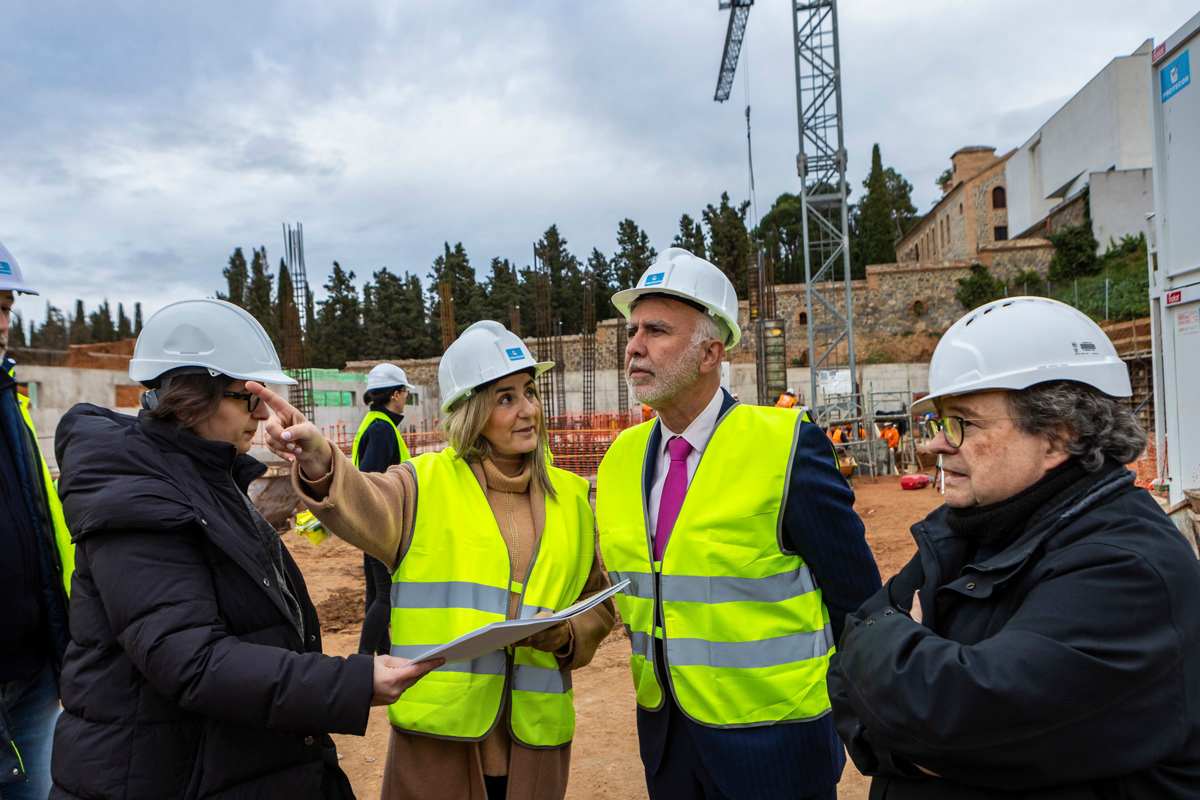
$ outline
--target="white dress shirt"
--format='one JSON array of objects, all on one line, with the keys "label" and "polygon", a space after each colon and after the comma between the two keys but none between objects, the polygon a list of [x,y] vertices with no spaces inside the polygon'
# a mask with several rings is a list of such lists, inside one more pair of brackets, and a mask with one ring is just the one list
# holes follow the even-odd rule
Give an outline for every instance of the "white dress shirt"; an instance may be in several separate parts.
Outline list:
[{"label": "white dress shirt", "polygon": [[693,448],[686,460],[688,486],[694,476],[700,459],[713,433],[724,399],[724,393],[718,387],[708,404],[683,432],[679,433],[670,430],[659,416],[658,422],[662,435],[658,451],[649,500],[649,531],[652,541],[655,536],[661,496],[670,465],[668,445],[670,439],[678,435],[683,437]]}]

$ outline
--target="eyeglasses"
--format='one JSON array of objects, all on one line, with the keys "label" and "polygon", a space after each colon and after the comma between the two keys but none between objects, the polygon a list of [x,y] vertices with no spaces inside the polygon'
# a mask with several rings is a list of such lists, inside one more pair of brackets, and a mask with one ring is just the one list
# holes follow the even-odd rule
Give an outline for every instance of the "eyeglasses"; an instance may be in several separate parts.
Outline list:
[{"label": "eyeglasses", "polygon": [[248,413],[254,413],[261,401],[261,397],[249,392],[240,392],[224,391],[222,397],[243,400],[246,402]]},{"label": "eyeglasses", "polygon": [[980,418],[965,418],[961,416],[942,416],[944,417],[930,419],[929,423],[933,426],[935,436],[938,431],[944,432],[948,445],[956,449],[962,446],[965,435],[965,422],[971,422],[1001,420],[1012,420],[1018,418],[1008,417]]}]

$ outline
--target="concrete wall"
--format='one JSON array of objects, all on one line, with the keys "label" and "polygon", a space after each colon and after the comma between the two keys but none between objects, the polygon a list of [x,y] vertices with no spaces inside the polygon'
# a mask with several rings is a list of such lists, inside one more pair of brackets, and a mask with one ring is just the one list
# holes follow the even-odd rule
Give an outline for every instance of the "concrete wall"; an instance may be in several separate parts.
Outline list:
[{"label": "concrete wall", "polygon": [[1132,54],[1114,59],[1082,88],[1019,148],[1006,165],[1009,229],[1014,234],[1027,229],[1047,215],[1052,208],[1087,184],[1091,174],[1113,168],[1120,170],[1149,168],[1151,164],[1150,95],[1150,52],[1147,44]]},{"label": "concrete wall", "polygon": [[[28,365],[17,365],[18,382],[30,384],[31,415],[38,432],[39,442],[44,456],[52,470],[56,470],[53,441],[55,430],[62,415],[76,403],[90,403],[108,408],[116,408],[117,386],[136,386],[124,371]],[[137,413],[135,408],[122,408],[129,413]]]},{"label": "concrete wall", "polygon": [[1146,229],[1146,215],[1153,210],[1152,170],[1148,168],[1129,170],[1118,170],[1092,173],[1089,177],[1090,189],[1090,211],[1094,236],[1098,240],[1099,252],[1104,252],[1111,243],[1119,242],[1123,236],[1144,233]]}]

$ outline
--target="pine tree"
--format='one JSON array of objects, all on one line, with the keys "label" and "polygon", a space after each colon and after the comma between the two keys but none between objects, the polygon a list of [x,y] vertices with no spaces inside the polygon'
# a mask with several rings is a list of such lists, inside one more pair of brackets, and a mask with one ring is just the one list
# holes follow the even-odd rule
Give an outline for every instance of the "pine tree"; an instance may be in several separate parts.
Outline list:
[{"label": "pine tree", "polygon": [[617,313],[615,309],[611,304],[611,297],[615,290],[613,283],[613,270],[610,262],[599,249],[593,248],[586,265],[585,274],[585,280],[590,282],[594,298],[595,317],[597,321],[614,317]]},{"label": "pine tree", "polygon": [[482,289],[478,284],[467,254],[460,241],[452,249],[446,241],[443,254],[436,257],[428,276],[430,317],[429,324],[439,344],[441,340],[440,327],[440,284],[444,281],[449,282],[453,302],[456,337],[472,324],[484,318],[485,312]]},{"label": "pine tree", "polygon": [[124,340],[132,337],[132,327],[131,322],[126,315],[123,307],[123,303],[118,303],[118,312],[116,336],[117,340]]},{"label": "pine tree", "polygon": [[133,334],[135,337],[140,335],[143,325],[143,321],[141,303],[139,302],[135,302],[135,308]]},{"label": "pine tree", "polygon": [[69,344],[68,329],[67,323],[61,310],[47,302],[46,307],[46,318],[41,327],[35,327],[31,332],[30,341],[32,347],[59,350],[66,350]]},{"label": "pine tree", "polygon": [[912,184],[901,174],[892,167],[887,167],[884,171],[885,180],[896,240],[907,234],[919,221],[919,217],[911,196],[913,188]]},{"label": "pine tree", "polygon": [[93,312],[89,316],[89,320],[92,340],[96,342],[109,342],[115,340],[116,330],[112,317],[109,303],[106,298],[103,303]]},{"label": "pine tree", "polygon": [[727,192],[723,192],[718,206],[707,205],[702,214],[703,219],[708,228],[709,260],[724,271],[733,284],[739,297],[747,297],[747,270],[752,254],[752,245],[745,223],[746,214],[749,207],[749,200],[736,207],[732,206]]},{"label": "pine tree", "polygon": [[404,333],[399,348],[400,356],[407,358],[422,358],[437,355],[440,351],[440,339],[435,340],[430,335],[430,320],[426,313],[425,294],[418,276],[405,272],[404,287],[398,317],[398,328]]},{"label": "pine tree", "polygon": [[671,246],[680,247],[701,258],[706,258],[706,244],[703,229],[699,222],[695,221],[686,213],[681,216],[679,223],[679,229]]},{"label": "pine tree", "polygon": [[263,326],[277,349],[279,345],[279,331],[277,321],[277,313],[273,299],[273,277],[270,270],[266,247],[253,250],[249,281],[246,291],[245,309]]},{"label": "pine tree", "polygon": [[491,273],[484,284],[485,305],[488,318],[499,322],[506,327],[512,327],[513,311],[517,312],[519,330],[525,327],[524,321],[520,319],[520,313],[531,314],[533,309],[520,309],[521,297],[517,271],[508,259],[492,258]]},{"label": "pine tree", "polygon": [[364,286],[362,310],[364,335],[363,357],[389,360],[400,357],[403,341],[408,334],[402,327],[402,308],[405,288],[403,279],[383,267],[374,273],[373,280]]},{"label": "pine tree", "polygon": [[360,298],[353,282],[355,275],[353,271],[346,272],[335,260],[329,280],[324,286],[326,297],[319,304],[312,336],[312,360],[314,366],[342,369],[346,362],[359,359],[362,346]]},{"label": "pine tree", "polygon": [[551,320],[557,319],[562,325],[561,332],[567,335],[580,332],[582,317],[583,280],[578,259],[567,249],[567,242],[560,234],[556,225],[552,224],[535,245],[535,251],[542,263],[543,270],[549,275],[550,284]]},{"label": "pine tree", "polygon": [[8,338],[8,347],[13,349],[27,347],[26,337],[24,327],[24,322],[19,313],[13,312],[10,321],[10,328]]},{"label": "pine tree", "polygon": [[858,209],[858,252],[864,266],[874,264],[894,263],[896,259],[895,244],[897,236],[891,208],[892,200],[882,164],[879,144],[874,144],[872,151],[871,169],[865,182],[866,193]]},{"label": "pine tree", "polygon": [[82,300],[76,299],[75,312],[70,321],[69,330],[69,344],[85,344],[93,341],[92,334]]},{"label": "pine tree", "polygon": [[648,235],[631,219],[627,218],[618,223],[617,236],[617,251],[611,259],[611,268],[617,289],[631,288],[635,285],[642,274],[657,257],[657,253],[650,243]]},{"label": "pine tree", "polygon": [[754,234],[763,247],[767,258],[774,268],[774,276],[776,284],[804,282],[804,258],[802,201],[799,195],[784,192],[775,200],[767,214],[762,219]]},{"label": "pine tree", "polygon": [[227,267],[222,271],[226,281],[226,292],[217,294],[218,299],[226,300],[239,306],[245,308],[247,303],[246,295],[248,282],[247,262],[244,257],[241,247],[237,247],[231,255]]},{"label": "pine tree", "polygon": [[295,305],[294,286],[285,262],[281,258],[279,266],[279,272],[277,298],[275,305],[277,315],[276,323],[280,338],[280,356],[284,367],[291,368],[302,367],[300,351],[301,336],[299,312]]}]

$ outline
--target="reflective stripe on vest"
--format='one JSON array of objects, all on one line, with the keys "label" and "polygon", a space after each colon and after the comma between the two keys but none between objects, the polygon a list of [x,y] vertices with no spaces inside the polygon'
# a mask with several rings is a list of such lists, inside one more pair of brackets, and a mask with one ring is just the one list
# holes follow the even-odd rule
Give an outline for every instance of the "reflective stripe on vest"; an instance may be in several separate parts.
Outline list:
[{"label": "reflective stripe on vest", "polygon": [[[508,549],[482,489],[470,467],[449,448],[438,453],[423,454],[412,461],[419,495],[412,539],[391,581],[391,654],[409,659],[485,625],[506,619],[511,595],[519,594],[518,618],[530,618],[545,610],[559,610],[579,599],[594,557],[592,512],[588,500],[588,482],[551,466],[549,472],[558,497],[545,499],[545,526],[524,585],[512,580]],[[509,693],[512,735],[530,747],[556,747],[572,740],[574,729],[573,691],[569,671],[561,671],[554,654],[519,646],[508,653],[500,650],[471,661],[447,664],[428,674],[389,707],[389,720],[398,729],[446,738],[479,741],[496,725],[506,689]]]},{"label": "reflective stripe on vest", "polygon": [[387,423],[391,428],[396,437],[400,457],[398,463],[402,463],[410,460],[410,454],[405,442],[396,424],[386,413],[372,410],[367,413],[360,424],[352,443],[351,458],[353,464],[358,467],[359,461],[359,447],[361,439],[371,424],[377,420],[381,420]]},{"label": "reflective stripe on vest", "polygon": [[29,408],[30,403],[29,398],[17,393],[18,404],[22,418],[30,434],[35,459],[40,466],[44,497],[46,501],[49,520],[53,528],[54,541],[57,557],[55,566],[60,570],[60,577],[65,594],[69,598],[71,580],[74,570],[74,547],[54,481],[51,475],[47,464],[41,453],[36,430]]},{"label": "reflective stripe on vest", "polygon": [[654,660],[654,638],[662,639],[669,684],[678,706],[693,720],[712,727],[754,726],[813,719],[831,710],[824,679],[834,644],[820,590],[800,555],[785,551],[780,533],[801,416],[793,410],[736,405],[720,419],[696,469],[661,562],[653,562],[643,489],[653,420],[623,432],[604,456],[597,478],[597,516],[602,554],[612,580],[630,579],[630,585],[616,597],[618,609],[630,635],[632,672],[639,705],[650,710],[661,706],[665,698]]}]

